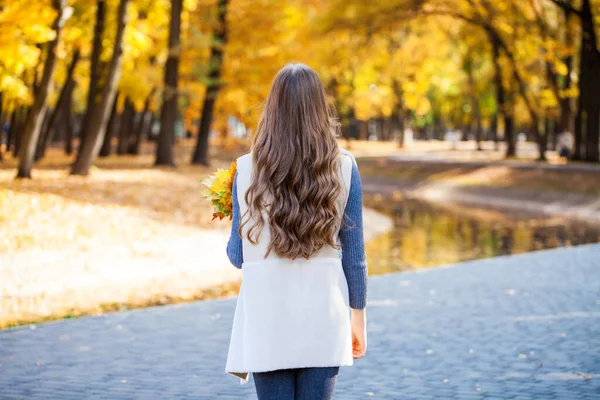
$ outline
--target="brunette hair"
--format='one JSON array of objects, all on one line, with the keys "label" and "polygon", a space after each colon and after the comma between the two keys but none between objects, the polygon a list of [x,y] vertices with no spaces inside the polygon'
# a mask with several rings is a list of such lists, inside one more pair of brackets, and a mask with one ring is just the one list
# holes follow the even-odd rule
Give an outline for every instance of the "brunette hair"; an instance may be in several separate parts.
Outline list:
[{"label": "brunette hair", "polygon": [[336,139],[339,131],[339,125],[333,108],[328,102],[323,84],[316,73],[305,64],[288,64],[279,71],[274,79],[263,112],[252,140],[252,160],[254,166],[252,180],[244,197],[248,207],[242,218],[238,234],[242,235],[242,227],[251,220],[255,223],[248,229],[248,240],[255,245],[267,218],[270,229],[270,239],[265,258],[273,251],[280,257],[294,259],[299,257],[308,258],[322,249],[325,244],[339,248],[335,237],[340,227],[340,210],[337,201],[341,191],[339,176],[340,154]]}]

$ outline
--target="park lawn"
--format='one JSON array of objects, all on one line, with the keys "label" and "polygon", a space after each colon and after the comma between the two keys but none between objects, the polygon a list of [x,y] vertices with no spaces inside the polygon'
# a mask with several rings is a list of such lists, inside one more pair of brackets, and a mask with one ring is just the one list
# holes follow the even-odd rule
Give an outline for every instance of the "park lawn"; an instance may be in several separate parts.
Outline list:
[{"label": "park lawn", "polygon": [[533,168],[519,168],[502,165],[495,165],[491,162],[488,166],[472,165],[465,163],[450,164],[444,163],[411,161],[407,162],[388,161],[375,158],[365,158],[358,161],[362,177],[367,177],[397,179],[405,180],[446,182],[464,186],[480,186],[524,189],[541,192],[554,191],[600,196],[600,169],[584,171],[536,169],[535,162],[531,162]]},{"label": "park lawn", "polygon": [[[46,158],[33,169],[33,180],[14,180],[16,161],[8,156],[0,165],[0,294],[5,299],[0,305],[0,329],[16,325],[125,309],[235,295],[240,288],[231,271],[205,273],[197,267],[212,262],[198,254],[201,249],[190,249],[197,263],[188,263],[180,243],[201,243],[211,230],[223,234],[228,231],[229,221],[212,221],[212,205],[201,196],[205,188],[200,182],[217,168],[225,168],[238,156],[248,151],[243,143],[231,143],[227,147],[213,143],[210,167],[188,165],[194,142],[181,140],[176,147],[176,168],[157,168],[152,166],[154,145],[146,143],[140,156],[114,156],[99,160],[88,177],[69,176],[68,172],[72,157],[65,157],[61,149],[50,149]],[[36,262],[40,258],[46,262]]]},{"label": "park lawn", "polygon": [[85,248],[89,244],[116,242],[125,243],[135,239],[148,239],[156,235],[164,236],[179,236],[197,228],[211,228],[219,225],[212,221],[212,205],[201,196],[204,188],[200,181],[217,168],[226,168],[233,159],[245,152],[244,146],[238,145],[230,146],[226,149],[213,147],[210,167],[188,165],[193,142],[181,140],[176,149],[177,168],[153,167],[153,146],[146,143],[140,156],[112,156],[98,161],[88,177],[70,176],[67,168],[74,159],[63,155],[62,150],[50,149],[47,157],[38,165],[34,167],[32,180],[14,180],[16,160],[10,158],[0,164],[0,253],[39,249],[56,249],[68,244]]}]

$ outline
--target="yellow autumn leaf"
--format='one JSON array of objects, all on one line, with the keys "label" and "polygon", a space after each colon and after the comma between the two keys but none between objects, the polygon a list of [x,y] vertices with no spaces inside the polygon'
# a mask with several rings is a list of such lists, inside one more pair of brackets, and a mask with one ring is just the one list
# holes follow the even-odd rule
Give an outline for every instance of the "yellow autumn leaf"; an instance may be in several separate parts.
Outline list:
[{"label": "yellow autumn leaf", "polygon": [[211,188],[211,191],[214,193],[218,193],[225,192],[228,188],[225,182],[218,180],[217,179]]}]

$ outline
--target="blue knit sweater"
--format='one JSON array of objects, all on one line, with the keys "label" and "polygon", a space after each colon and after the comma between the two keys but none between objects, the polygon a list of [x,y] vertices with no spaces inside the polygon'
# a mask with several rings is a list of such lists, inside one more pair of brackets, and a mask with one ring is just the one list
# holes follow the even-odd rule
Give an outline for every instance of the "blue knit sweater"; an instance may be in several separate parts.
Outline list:
[{"label": "blue knit sweater", "polygon": [[[362,211],[362,185],[357,163],[353,157],[353,162],[349,195],[345,210],[345,218],[339,233],[341,245],[341,253],[343,270],[348,284],[350,308],[361,309],[366,308],[367,286],[367,264],[364,246]],[[231,234],[227,246],[227,254],[232,264],[237,268],[242,268],[243,259],[242,240],[238,233],[240,222],[240,212],[237,194],[237,172],[234,178],[232,193],[233,203]]]}]

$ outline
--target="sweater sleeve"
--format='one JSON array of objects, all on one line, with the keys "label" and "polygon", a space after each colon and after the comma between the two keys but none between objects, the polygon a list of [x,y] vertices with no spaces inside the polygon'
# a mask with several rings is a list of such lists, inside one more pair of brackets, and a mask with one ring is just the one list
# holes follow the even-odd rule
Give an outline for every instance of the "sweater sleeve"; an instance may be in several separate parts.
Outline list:
[{"label": "sweater sleeve", "polygon": [[240,211],[237,193],[237,172],[235,173],[232,189],[232,223],[230,236],[227,245],[227,255],[230,261],[236,268],[241,269],[243,261],[242,240],[238,233],[238,229],[240,225]]},{"label": "sweater sleeve", "polygon": [[356,160],[353,158],[351,181],[348,200],[345,208],[344,219],[339,235],[342,249],[342,264],[348,285],[350,307],[356,309],[361,309],[366,308],[368,272],[365,250],[364,251],[362,196],[362,184]]}]

